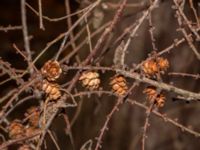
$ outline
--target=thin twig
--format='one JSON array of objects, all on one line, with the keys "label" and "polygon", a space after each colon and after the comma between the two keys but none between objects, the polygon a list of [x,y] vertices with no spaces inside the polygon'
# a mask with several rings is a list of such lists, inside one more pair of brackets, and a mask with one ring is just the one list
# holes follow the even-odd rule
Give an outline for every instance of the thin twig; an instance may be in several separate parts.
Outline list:
[{"label": "thin twig", "polygon": [[29,70],[32,75],[33,72],[33,68],[32,70],[30,66],[32,65],[30,64],[32,61],[32,56],[30,48],[30,44],[29,40],[28,31],[27,23],[26,14],[25,1],[27,0],[21,0],[21,15],[22,23],[22,27],[24,42],[24,46],[28,56],[27,55],[28,61],[29,62],[27,62],[29,66]]},{"label": "thin twig", "polygon": [[[87,43],[88,40],[86,39],[84,40],[77,46],[75,50],[74,50],[58,62],[62,63],[67,62],[80,50],[81,50],[81,47],[86,43]],[[92,38],[102,31],[111,24],[110,23],[109,21],[108,23],[107,23],[91,34],[91,38]]]},{"label": "thin twig", "polygon": [[153,27],[152,14],[150,11],[149,16],[150,17],[148,17],[150,29],[149,28],[150,35],[152,46],[154,51],[158,51],[158,49],[155,43],[156,41],[155,37],[153,31],[154,33],[155,27],[154,25]]},{"label": "thin twig", "polygon": [[7,31],[17,30],[21,30],[22,28],[21,24],[20,26],[12,26],[10,25],[6,27],[0,26],[0,31],[9,32]]},{"label": "thin twig", "polygon": [[25,90],[37,80],[35,79],[34,79],[29,82],[25,83],[19,87],[18,93],[17,91],[4,106],[1,111],[0,114],[0,123],[5,119],[5,115],[4,115],[7,111],[9,107],[12,107],[12,104],[15,99]]},{"label": "thin twig", "polygon": [[[69,35],[72,30],[77,26],[78,26],[78,25],[84,18],[86,16],[102,1],[100,0],[97,1],[83,14],[73,25],[67,32],[61,34],[56,38],[55,39],[48,43],[47,42],[47,46],[42,50],[41,51],[40,55],[39,53],[38,55],[33,61],[34,64],[48,49],[54,44],[60,40],[64,37]],[[57,53],[61,54],[62,49],[60,49]],[[58,55],[57,57],[59,57]]]},{"label": "thin twig", "polygon": [[132,39],[133,39],[137,32],[140,27],[144,21],[150,13],[152,10],[156,8],[159,1],[160,0],[155,0],[151,6],[150,6],[148,10],[144,11],[142,16],[138,21],[137,26],[131,31],[130,36],[127,41],[124,47],[124,49],[128,49],[128,47],[130,44]]},{"label": "thin twig", "polygon": [[[43,15],[42,18],[48,21],[52,22],[56,22],[64,20],[68,18],[82,13],[88,9],[90,8],[90,4],[89,6],[85,8],[74,13],[72,13],[68,15],[62,17],[54,18],[50,18],[46,16]],[[26,2],[26,6],[34,13],[38,16],[39,16],[39,13],[30,5]]]},{"label": "thin twig", "polygon": [[65,122],[66,126],[65,130],[66,134],[68,134],[70,139],[71,145],[72,143],[73,150],[75,150],[75,148],[74,139],[72,134],[71,127],[72,126],[67,115],[63,113],[62,115],[63,115]]},{"label": "thin twig", "polygon": [[179,24],[180,28],[179,30],[181,31],[185,38],[188,43],[188,44],[196,56],[199,61],[200,59],[200,54],[196,48],[193,43],[193,39],[190,37],[188,37],[188,35],[185,29],[181,27],[183,24],[183,22],[181,18],[181,13],[178,11],[176,11],[178,24]]},{"label": "thin twig", "polygon": [[168,75],[175,76],[181,77],[179,76],[186,77],[191,77],[197,80],[198,79],[200,79],[200,74],[192,74],[188,73],[176,72],[172,72],[168,73]]},{"label": "thin twig", "polygon": [[42,15],[43,17],[42,8],[42,0],[38,0],[39,14],[39,25],[40,29],[45,30],[43,22],[43,18]]},{"label": "thin twig", "polygon": [[38,131],[32,134],[32,135],[19,138],[18,139],[10,140],[6,142],[4,142],[4,143],[0,145],[0,149],[2,150],[7,147],[14,144],[19,143],[26,140],[31,139],[37,136],[42,132],[40,131]]},{"label": "thin twig", "polygon": [[[185,131],[196,137],[200,137],[200,133],[193,130],[185,126],[170,118],[165,115],[167,114],[162,114],[155,110],[153,110],[152,113],[161,118],[166,122],[168,122],[181,129],[181,131],[185,132],[183,131]],[[148,107],[141,103],[137,101],[130,99],[129,99],[126,101],[133,105],[136,105],[146,110],[148,110]]]},{"label": "thin twig", "polygon": [[129,89],[124,96],[119,97],[116,104],[114,106],[109,114],[107,115],[106,120],[104,123],[103,127],[101,128],[99,136],[97,138],[97,143],[95,147],[95,150],[98,150],[101,146],[103,136],[106,130],[108,130],[108,124],[110,121],[115,112],[119,110],[119,106],[123,104],[123,100],[129,95],[129,92],[130,94],[137,85],[138,87],[138,82],[135,82]]},{"label": "thin twig", "polygon": [[85,17],[86,27],[88,37],[89,49],[91,53],[92,49],[92,45],[91,36],[90,29],[88,24],[88,20],[87,17]]},{"label": "thin twig", "polygon": [[[71,34],[69,35],[70,37],[70,43],[74,52],[75,48],[76,50],[76,43],[75,43],[73,31],[69,33]],[[71,11],[70,5],[70,1],[69,0],[65,0],[65,4],[66,12],[67,15],[70,15]],[[69,30],[72,26],[72,20],[70,16],[68,19],[67,17],[67,22],[68,28]],[[75,56],[77,62],[80,63],[80,59],[78,55],[76,55],[76,58]]]},{"label": "thin twig", "polygon": [[[28,62],[29,61],[25,54],[18,48],[16,44],[13,43],[13,47],[24,59]],[[30,62],[30,64],[35,70],[36,71],[38,72],[38,70],[32,62]]]},{"label": "thin twig", "polygon": [[56,140],[50,130],[48,130],[48,134],[49,134],[52,140],[55,145],[57,150],[61,150]]},{"label": "thin twig", "polygon": [[[177,127],[181,129],[181,131],[189,133],[194,136],[196,137],[200,137],[200,132],[195,131],[183,125],[172,119],[168,117],[167,116],[166,114],[162,114],[159,112],[155,110],[153,110],[152,113],[164,120],[166,122],[168,122]],[[83,91],[85,92],[80,92],[72,96],[77,97],[78,97],[86,95],[87,96],[89,94],[95,94],[100,95],[104,94],[109,95],[117,96],[117,95],[110,91]],[[131,105],[135,105],[139,106],[139,107],[144,109],[147,110],[150,108],[148,107],[147,106],[143,104],[138,101],[134,100],[130,98],[129,98],[125,100],[127,101],[126,102],[130,103]]]},{"label": "thin twig", "polygon": [[[108,9],[117,9],[119,6],[119,4],[110,2],[105,2],[102,4],[103,8]],[[124,6],[128,8],[133,8],[142,7],[144,4],[144,2],[139,2],[141,3],[129,3]]]},{"label": "thin twig", "polygon": [[198,16],[197,11],[194,7],[193,0],[189,0],[189,3],[192,10],[194,14],[197,24],[198,27],[200,27],[200,21]]},{"label": "thin twig", "polygon": [[192,26],[189,20],[188,19],[179,5],[177,0],[173,0],[176,7],[178,11],[184,20],[191,31],[196,37],[196,40],[199,41],[200,41],[200,36]]},{"label": "thin twig", "polygon": [[147,130],[150,125],[149,123],[150,117],[150,115],[153,109],[154,103],[152,103],[148,109],[146,111],[146,116],[145,123],[143,128],[142,141],[142,150],[145,150],[145,143],[147,136],[146,137]]}]

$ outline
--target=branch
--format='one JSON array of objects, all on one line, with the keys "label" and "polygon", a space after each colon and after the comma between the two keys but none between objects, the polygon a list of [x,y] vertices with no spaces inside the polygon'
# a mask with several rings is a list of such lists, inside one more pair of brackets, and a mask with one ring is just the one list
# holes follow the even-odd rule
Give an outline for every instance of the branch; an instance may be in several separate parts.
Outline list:
[{"label": "branch", "polygon": [[27,59],[28,57],[28,63],[30,71],[30,73],[33,73],[33,71],[31,67],[31,64],[30,64],[32,61],[32,55],[31,57],[32,53],[31,55],[30,44],[28,34],[27,22],[26,15],[25,0],[21,0],[21,15],[22,23],[22,27],[24,42],[24,46],[28,56]]}]

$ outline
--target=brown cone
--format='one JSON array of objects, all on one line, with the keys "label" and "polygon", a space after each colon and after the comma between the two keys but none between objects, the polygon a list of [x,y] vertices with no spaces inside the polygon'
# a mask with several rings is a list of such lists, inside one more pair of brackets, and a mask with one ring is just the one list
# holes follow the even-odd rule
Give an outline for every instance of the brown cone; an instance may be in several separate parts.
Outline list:
[{"label": "brown cone", "polygon": [[100,84],[99,74],[97,72],[93,72],[92,71],[88,72],[83,72],[79,79],[81,82],[82,80],[82,85],[87,88],[91,90],[94,90],[98,88]]},{"label": "brown cone", "polygon": [[51,83],[46,80],[43,81],[42,89],[48,96],[49,99],[54,100],[55,100],[61,97],[61,93],[59,89],[59,85],[55,83]]},{"label": "brown cone", "polygon": [[9,134],[9,137],[12,139],[22,138],[24,135],[24,129],[25,129],[21,122],[18,120],[14,120],[9,126],[8,130]]},{"label": "brown cone", "polygon": [[50,61],[47,61],[41,69],[41,72],[44,77],[48,79],[46,80],[53,81],[54,81],[59,78],[62,72],[62,70],[59,63],[57,62],[59,61],[48,60]]},{"label": "brown cone", "polygon": [[117,75],[119,76],[115,76],[111,81],[110,84],[112,87],[113,92],[117,94],[122,96],[123,95],[127,92],[128,88],[127,86],[126,79],[121,75]]}]

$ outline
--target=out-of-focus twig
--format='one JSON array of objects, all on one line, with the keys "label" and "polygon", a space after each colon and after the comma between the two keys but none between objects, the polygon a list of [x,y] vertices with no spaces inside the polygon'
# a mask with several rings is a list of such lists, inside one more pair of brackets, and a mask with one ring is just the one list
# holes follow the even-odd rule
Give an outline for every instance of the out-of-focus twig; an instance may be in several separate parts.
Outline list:
[{"label": "out-of-focus twig", "polygon": [[21,15],[22,23],[22,27],[24,42],[24,46],[28,56],[27,55],[28,60],[29,70],[31,74],[33,73],[33,69],[30,67],[31,65],[32,60],[32,56],[30,48],[30,45],[28,33],[27,21],[26,16],[26,11],[25,0],[21,0]]},{"label": "out-of-focus twig", "polygon": [[[176,1],[177,0],[174,0],[175,3],[178,8],[178,10],[176,12],[178,24],[179,24],[180,28],[179,30],[181,31],[185,38],[188,43],[188,44],[196,56],[199,61],[200,59],[200,54],[197,49],[194,45],[193,43],[193,39],[190,37],[188,35],[185,29],[182,27],[183,23],[181,16],[181,14],[186,21],[188,19],[183,16],[186,16],[181,13],[183,13],[179,6],[178,5]],[[193,31],[193,29],[188,22],[188,26],[190,27],[191,31]],[[195,30],[196,35],[198,40],[198,37],[200,41],[200,37],[197,36],[199,36],[198,33],[197,34]]]},{"label": "out-of-focus twig", "polygon": [[138,86],[138,82],[137,82],[133,83],[133,84],[126,93],[125,95],[118,98],[116,103],[110,112],[107,116],[106,121],[104,123],[103,127],[101,128],[99,136],[97,138],[97,143],[95,147],[95,150],[98,150],[101,146],[103,136],[106,130],[108,130],[108,124],[110,121],[115,112],[119,110],[119,106],[123,104],[123,100],[131,93],[136,86]]},{"label": "out-of-focus twig", "polygon": [[38,0],[39,16],[39,25],[40,29],[45,30],[43,22],[43,18],[42,15],[43,17],[42,8],[42,0]]},{"label": "out-of-focus twig", "polygon": [[169,72],[168,75],[180,77],[180,76],[185,77],[191,77],[197,80],[198,79],[200,79],[200,74],[192,74],[188,73],[176,72]]},{"label": "out-of-focus twig", "polygon": [[[70,29],[68,29],[68,31],[61,34],[56,38],[50,42],[46,44],[48,45],[42,50],[41,51],[40,55],[39,53],[38,55],[33,61],[34,64],[48,49],[54,44],[60,40],[64,37],[66,36],[67,37],[73,29],[77,26],[78,26],[79,23],[83,20],[84,20],[85,16],[87,16],[98,4],[102,1],[100,0],[97,1],[91,5],[87,11],[76,21]],[[57,59],[61,53],[63,49],[61,49],[57,52],[56,57]]]},{"label": "out-of-focus twig", "polygon": [[6,27],[0,26],[0,31],[9,32],[7,31],[17,30],[21,30],[22,28],[22,26],[21,25],[17,26],[12,26],[10,25]]},{"label": "out-of-focus twig", "polygon": [[181,17],[182,15],[182,17],[191,31],[196,37],[196,40],[199,41],[200,41],[200,36],[192,26],[189,20],[188,19],[179,5],[177,0],[173,0],[175,5],[177,9],[180,14]]},{"label": "out-of-focus twig", "polygon": [[[90,8],[91,7],[89,4],[89,6],[81,10],[77,11],[74,13],[72,13],[68,15],[62,17],[54,18],[50,18],[47,16],[42,15],[42,18],[48,21],[52,22],[56,22],[64,20],[68,18],[82,13]],[[26,6],[34,13],[38,16],[40,15],[39,12],[38,12],[30,5],[26,2]]]},{"label": "out-of-focus twig", "polygon": [[144,11],[142,17],[140,18],[139,19],[137,24],[133,30],[131,31],[130,36],[127,41],[124,47],[124,49],[128,49],[129,44],[130,45],[132,39],[132,37],[133,39],[136,34],[138,30],[144,21],[152,10],[156,8],[158,4],[159,0],[155,0],[149,8],[148,10]]},{"label": "out-of-focus twig", "polygon": [[[73,31],[69,33],[71,34],[69,35],[70,37],[70,43],[72,47],[73,52],[76,48],[76,44],[75,43]],[[69,0],[65,0],[65,4],[66,12],[67,15],[70,15],[71,11],[70,5],[70,1]],[[72,25],[72,20],[70,16],[68,19],[67,17],[67,23],[68,29],[70,29]],[[75,56],[77,62],[80,63],[80,59],[78,55],[76,55],[76,58]]]},{"label": "out-of-focus twig", "polygon": [[[175,126],[181,129],[181,131],[186,132],[196,137],[200,137],[200,132],[195,131],[185,126],[170,118],[165,114],[162,114],[156,110],[152,110],[152,113],[162,119],[166,122],[170,123]],[[101,94],[111,95],[118,96],[113,93],[114,92],[108,91],[83,91],[85,92],[80,92],[72,96],[77,97],[85,95],[92,94],[103,95]],[[150,108],[136,100],[130,99],[132,98],[128,98],[127,97],[126,102],[134,106],[135,105],[146,110],[147,110]]]},{"label": "out-of-focus twig", "polygon": [[189,0],[189,3],[195,17],[197,24],[198,27],[200,27],[200,20],[198,16],[197,11],[194,6],[193,1],[194,0]]},{"label": "out-of-focus twig", "polygon": [[[110,2],[106,2],[102,3],[103,8],[108,9],[117,9],[119,6],[119,4]],[[145,4],[142,2],[138,3],[129,3],[124,6],[128,8],[134,8],[141,7]]]}]

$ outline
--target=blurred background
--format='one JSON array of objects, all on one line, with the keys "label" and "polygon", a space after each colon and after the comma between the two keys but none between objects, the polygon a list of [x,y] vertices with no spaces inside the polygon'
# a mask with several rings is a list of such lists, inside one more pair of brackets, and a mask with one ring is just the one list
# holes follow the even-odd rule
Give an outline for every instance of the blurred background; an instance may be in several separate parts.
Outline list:
[{"label": "blurred background", "polygon": [[[45,30],[39,29],[38,5],[37,1],[27,0],[26,3],[28,32],[30,37],[30,44],[33,58],[35,58],[47,44],[61,34],[69,29],[69,25],[66,19],[55,20],[67,14],[66,4],[69,1],[70,10],[70,14],[83,9],[96,1],[94,0],[42,0],[42,5],[43,15],[49,18],[43,19]],[[102,96],[94,95],[77,98],[78,107],[67,109],[66,112],[71,123],[73,119],[73,124],[71,128],[75,149],[79,149],[88,141],[93,144],[92,148],[93,150],[96,143],[95,137],[97,137],[106,119],[106,117],[116,103],[117,98],[113,96],[101,95]],[[104,136],[102,146],[102,150],[136,150],[141,149],[141,141],[142,131],[146,116],[145,110],[135,105],[124,103],[114,115],[109,124],[109,129]],[[0,5],[0,57],[5,61],[9,62],[13,68],[20,70],[24,70],[27,66],[23,58],[17,53],[13,47],[13,43],[17,45],[19,49],[24,50],[23,36],[21,28],[21,9],[19,0],[1,0]],[[88,35],[85,26],[89,27],[91,34],[98,32],[91,40],[93,48],[104,30],[103,28],[108,22],[112,20],[118,8],[118,0],[105,0],[91,12],[86,21],[83,20],[73,31],[73,36],[80,35],[75,41],[73,45],[66,47],[61,55],[60,60],[70,54],[75,48],[80,47],[78,53],[63,63],[71,66],[79,63],[87,57],[90,52],[88,41],[81,45]],[[167,122],[152,114],[150,118],[150,126],[147,133],[146,149],[151,150],[197,150],[200,148],[199,139],[188,133],[182,131],[177,127]],[[174,4],[173,0],[160,0],[159,5],[152,13],[152,24],[154,28],[153,32],[157,51],[161,51],[173,44],[175,39],[180,39],[184,37],[181,32],[177,30],[179,27],[173,6]],[[126,28],[135,24],[137,20],[142,16],[144,10],[148,8],[151,3],[147,0],[129,0],[121,19],[113,31],[109,35],[101,48],[105,53],[99,58],[98,65],[112,67],[113,65],[113,58],[115,50],[120,43],[117,39],[124,33]],[[157,111],[165,114],[172,119],[176,119],[183,125],[191,128],[196,131],[200,131],[200,122],[198,118],[200,111],[200,104],[196,102],[187,103],[181,100],[175,100],[176,94],[165,92],[167,98],[165,106]],[[187,42],[184,42],[163,55],[171,63],[167,73],[174,72],[178,72],[196,74],[200,74],[200,63],[192,51]],[[154,51],[149,31],[151,27],[147,18],[137,32],[137,36],[133,38],[127,52],[125,62],[127,68],[131,68],[135,65],[146,59],[151,52]],[[200,88],[200,80],[189,77],[182,77],[165,74],[163,77],[163,82],[172,84],[179,88],[195,92],[199,92]],[[58,116],[51,127],[55,134],[55,138],[61,149],[73,149],[69,136],[65,132],[66,125],[62,116]],[[8,117],[10,121],[16,118],[22,118],[27,107],[40,104],[37,99],[33,99],[16,108]],[[35,65],[39,68],[48,60],[54,57],[59,48],[61,41],[59,41],[48,49],[48,50],[38,61]],[[141,84],[136,87],[130,96],[130,98],[147,105],[145,95],[141,92],[149,85]],[[18,86],[15,81],[12,80],[0,86],[0,97],[2,97],[12,89]],[[189,1],[185,1],[183,8],[185,14],[191,22],[195,24],[196,20],[189,3]],[[101,85],[102,89],[109,90],[108,80],[115,74],[109,72],[101,73]],[[75,71],[70,71],[66,74],[63,74],[59,81],[60,85],[66,83],[72,79],[74,75]],[[47,137],[47,146],[49,150],[57,149],[52,141]],[[200,2],[194,0],[193,3],[199,17],[200,15]],[[16,26],[20,29],[14,30],[10,30],[6,31],[1,28],[10,26]],[[71,17],[72,24],[77,21],[82,14],[78,14]],[[73,93],[85,90],[78,83]],[[199,42],[194,40],[194,44],[199,51],[200,46]],[[1,76],[0,81],[5,80],[9,76]],[[128,79],[129,86],[135,81],[131,79]],[[128,40],[129,34],[123,37],[124,40]],[[185,26],[188,35],[191,31]],[[14,149],[17,147],[12,147],[9,149]],[[2,130],[2,134],[6,135]]]}]

